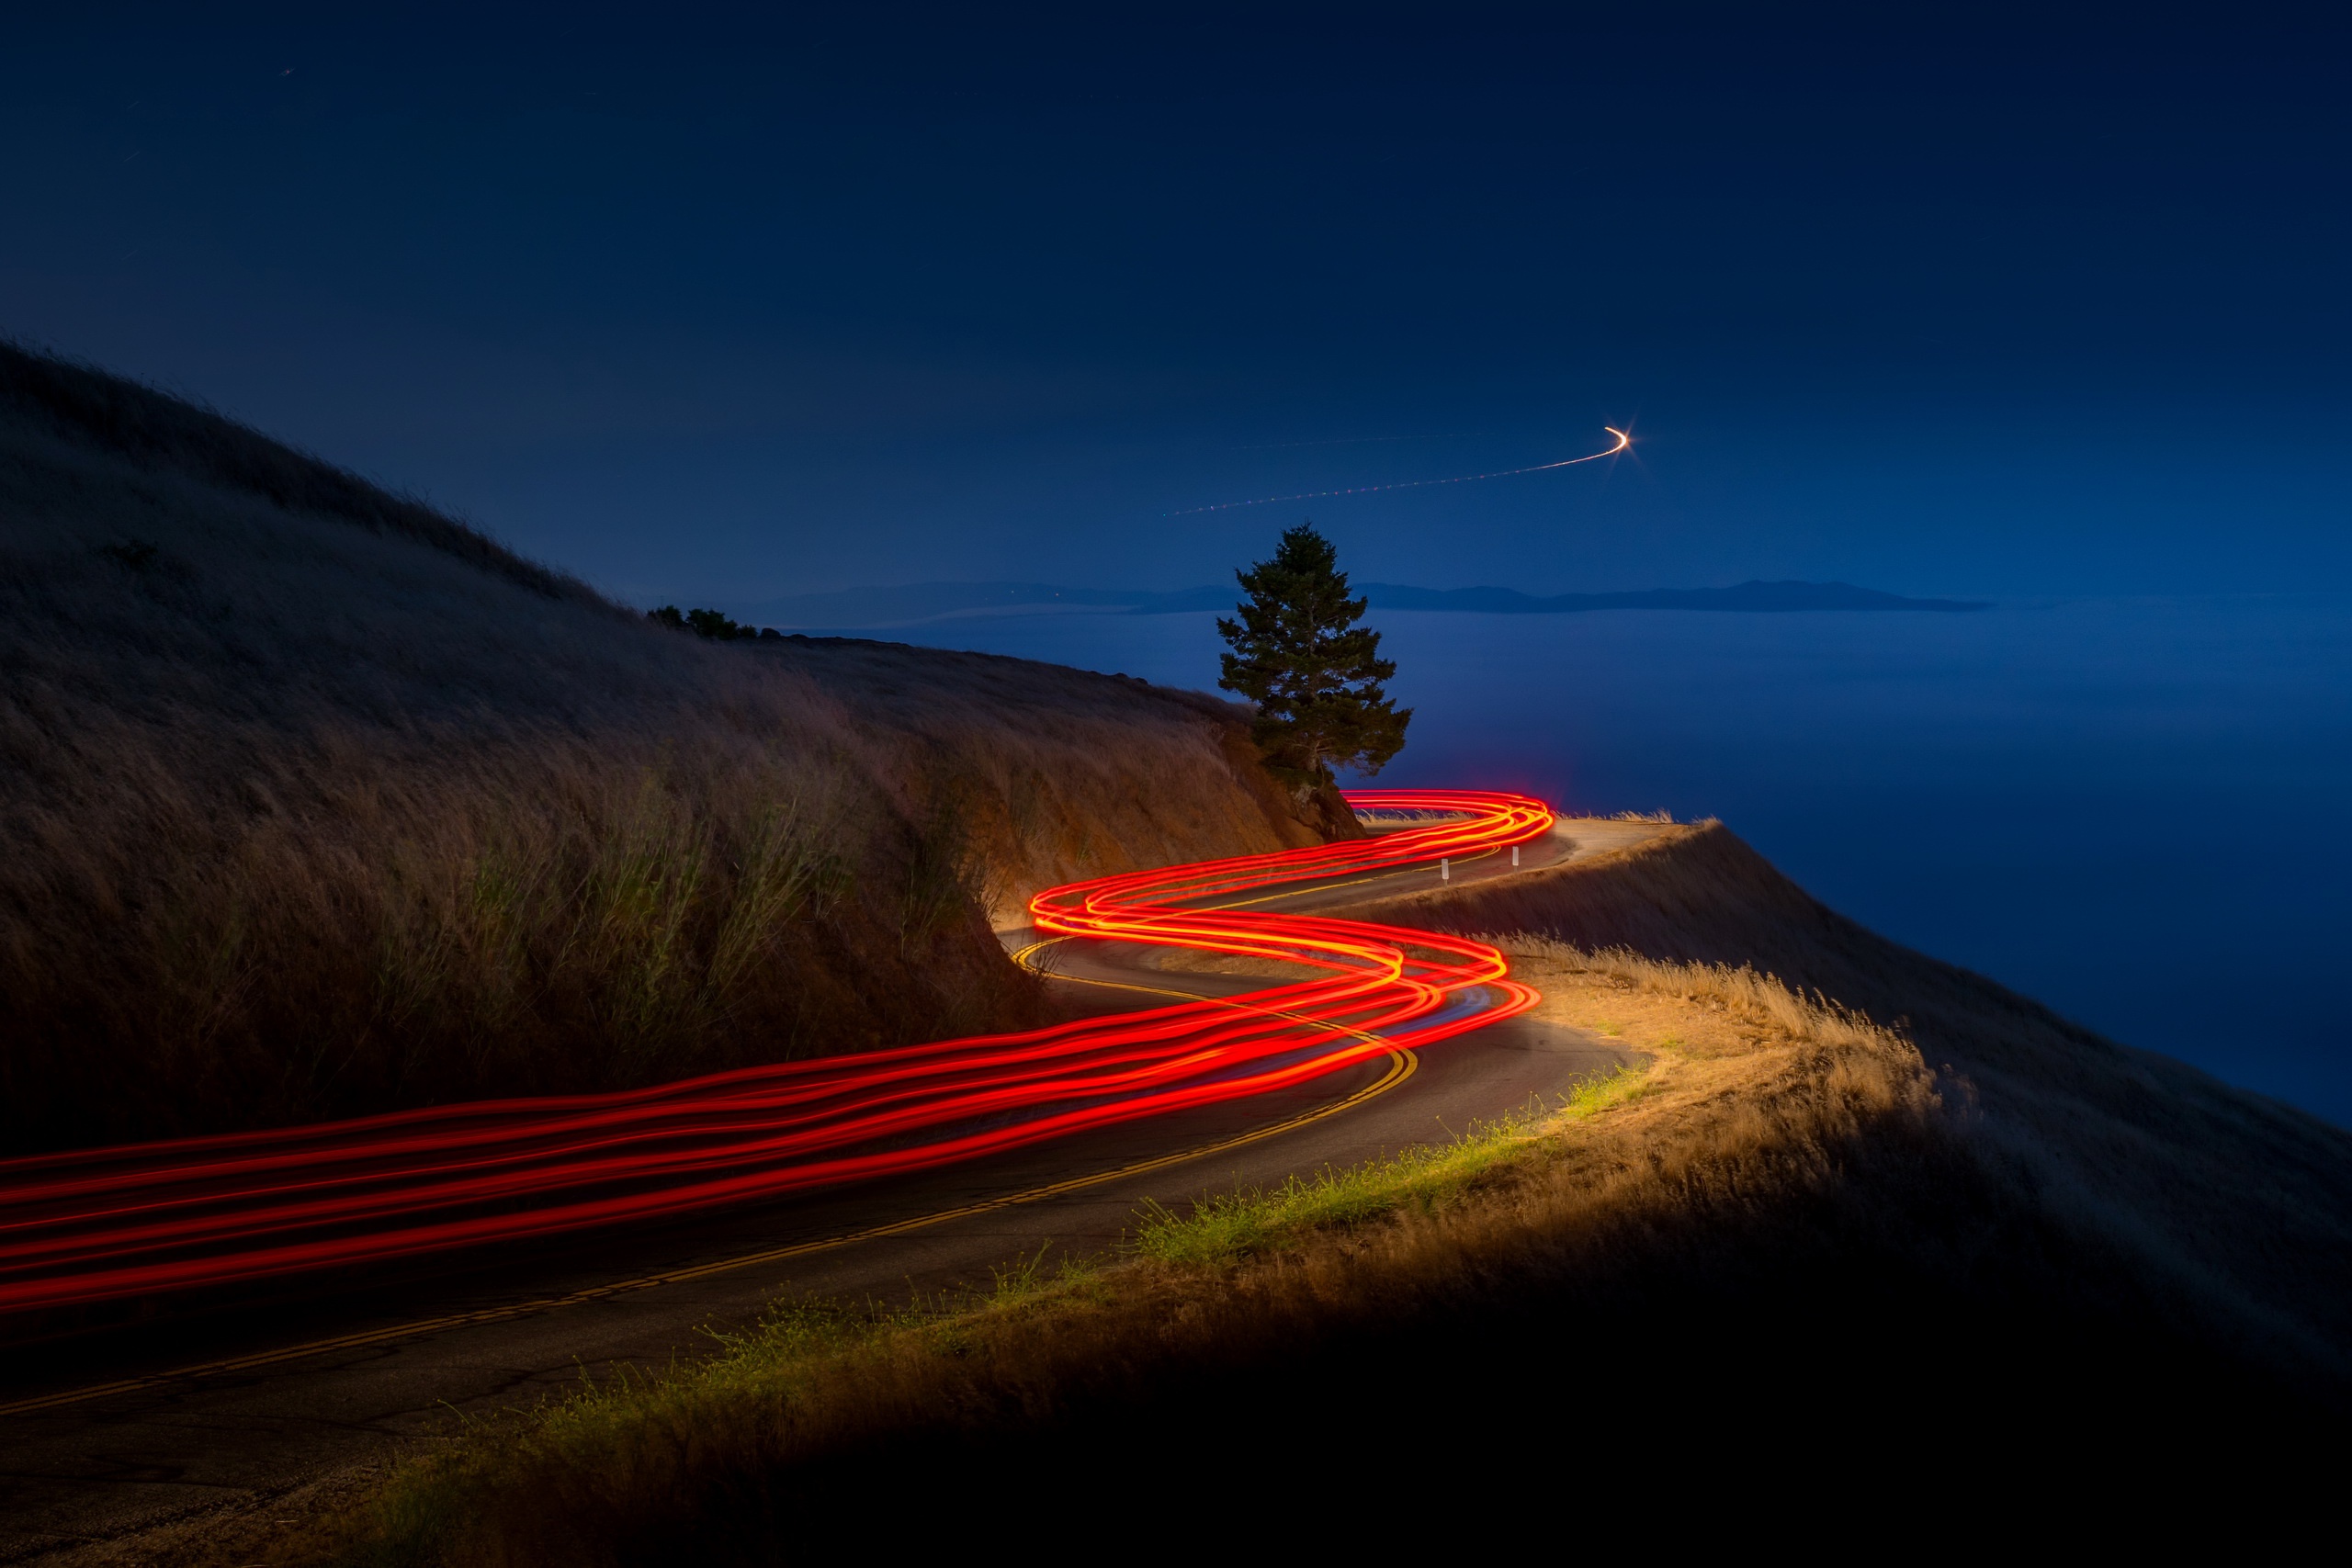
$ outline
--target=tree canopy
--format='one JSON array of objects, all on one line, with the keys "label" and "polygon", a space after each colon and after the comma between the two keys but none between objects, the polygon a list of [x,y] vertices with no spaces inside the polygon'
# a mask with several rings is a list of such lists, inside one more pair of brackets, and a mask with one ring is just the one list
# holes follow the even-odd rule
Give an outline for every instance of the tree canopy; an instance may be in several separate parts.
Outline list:
[{"label": "tree canopy", "polygon": [[1411,712],[1396,709],[1381,684],[1395,675],[1396,664],[1378,656],[1380,634],[1359,625],[1368,602],[1349,596],[1347,575],[1337,569],[1337,549],[1308,522],[1283,532],[1273,558],[1236,574],[1248,597],[1238,608],[1238,619],[1220,618],[1217,627],[1232,649],[1223,656],[1220,685],[1257,704],[1253,734],[1277,773],[1298,784],[1331,784],[1337,766],[1374,773],[1402,748]]}]

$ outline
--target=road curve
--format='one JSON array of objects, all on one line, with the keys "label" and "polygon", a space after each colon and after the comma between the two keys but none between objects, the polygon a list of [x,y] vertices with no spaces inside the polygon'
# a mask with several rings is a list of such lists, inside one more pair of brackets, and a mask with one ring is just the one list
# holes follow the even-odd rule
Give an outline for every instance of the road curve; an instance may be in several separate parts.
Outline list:
[{"label": "road curve", "polygon": [[[987,1282],[990,1268],[1047,1247],[1091,1255],[1116,1244],[1138,1205],[1359,1160],[1510,1109],[1627,1059],[1608,1043],[1520,1017],[1486,1025],[1444,1016],[1457,990],[1383,954],[1375,960],[1388,985],[1431,989],[1400,1018],[1395,994],[1359,988],[1319,1020],[1324,1047],[1344,1058],[1323,1070],[989,1152],[956,1165],[903,1170],[854,1186],[578,1235],[527,1238],[493,1256],[461,1254],[277,1284],[267,1293],[126,1329],[21,1342],[0,1384],[0,1558],[14,1561],[278,1491],[438,1427],[455,1410],[511,1405],[589,1370],[694,1352],[704,1325],[745,1321],[781,1292],[860,1299]],[[1103,901],[1039,900],[1041,930],[1003,933],[1035,963],[1044,950],[1080,1005],[1135,1022],[1184,1001],[1222,1011],[1272,1012],[1264,978],[1152,968],[1152,940],[1356,966],[1343,980],[1362,986],[1360,935],[1327,911],[1437,877],[1390,845],[1390,852],[1308,862],[1306,877],[1234,874],[1184,885],[1148,932],[1102,931]],[[1457,881],[1511,874],[1641,837],[1641,825],[1577,821],[1536,838],[1450,860]],[[1238,936],[1204,905],[1247,899],[1254,910],[1299,920],[1300,945],[1270,952],[1261,927]]]},{"label": "road curve", "polygon": [[0,1161],[0,1314],[58,1313],[109,1301],[155,1298],[690,1214],[957,1163],[1051,1139],[1292,1088],[1522,1011],[1536,999],[1493,948],[1475,941],[1266,908],[1266,889],[1521,844],[1548,832],[1554,814],[1534,798],[1487,792],[1377,791],[1358,796],[1369,807],[1431,815],[1385,836],[1102,877],[1039,893],[1030,909],[1041,931],[1291,961],[1318,973],[1234,1000],[1178,999],[1153,1010],[1025,1032],[763,1066],[617,1093],[461,1103],[333,1122]]}]

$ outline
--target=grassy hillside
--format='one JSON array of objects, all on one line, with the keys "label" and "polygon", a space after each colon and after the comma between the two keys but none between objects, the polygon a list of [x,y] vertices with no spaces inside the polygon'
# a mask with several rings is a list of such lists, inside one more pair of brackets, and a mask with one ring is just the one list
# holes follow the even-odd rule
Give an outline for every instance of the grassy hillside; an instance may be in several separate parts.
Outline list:
[{"label": "grassy hillside", "polygon": [[2175,1059],[2111,1043],[1991,981],[1893,943],[1816,902],[1720,824],[1706,822],[1624,851],[1498,884],[1382,901],[1368,917],[1424,929],[1528,932],[1586,949],[1619,949],[1658,960],[1747,965],[1878,1019],[1899,1021],[1965,1116],[1970,1145],[2030,1185],[2053,1220],[2123,1250],[2149,1288],[2204,1333],[2280,1367],[2352,1387],[2352,1134],[2275,1100],[2228,1086]]},{"label": "grassy hillside", "polygon": [[1541,1540],[1623,1505],[1654,1530],[1651,1492],[1690,1506],[1679,1531],[1802,1530],[1808,1540],[1880,1539],[1891,1516],[1938,1532],[2141,1517],[2154,1492],[2170,1526],[2218,1515],[2248,1539],[2313,1509],[2338,1454],[2348,1384],[2323,1345],[2247,1336],[2150,1255],[2116,1213],[2096,1220],[1987,1132],[1959,1086],[1899,1033],[1743,969],[1594,953],[1521,934],[1516,967],[1546,993],[1540,1015],[1615,1037],[1651,1060],[1560,1105],[1435,1148],[1266,1191],[1215,1196],[1190,1214],[1146,1215],[1124,1257],[1007,1268],[992,1292],[902,1303],[789,1303],[710,1357],[458,1430],[374,1479],[345,1478],[243,1531],[212,1520],[214,1561],[527,1564],[754,1563],[840,1554],[873,1539],[947,1546],[1011,1500],[1036,1495],[1167,1506],[1216,1540],[1383,1546],[1424,1515],[1477,1540]]},{"label": "grassy hillside", "polygon": [[[1365,905],[1367,919],[1502,935],[1553,1019],[1623,1039],[1652,1065],[1540,1115],[1387,1165],[1148,1219],[1133,1251],[952,1302],[790,1304],[711,1357],[472,1428],[379,1476],[347,1474],[154,1546],[153,1560],[492,1563],[753,1562],[971,1536],[1020,1507],[1119,1506],[1205,1540],[1396,1541],[1400,1509],[1482,1546],[1498,1521],[1556,1549],[1575,1506],[1731,1529],[1884,1541],[2053,1506],[2082,1517],[2157,1486],[2166,1524],[2212,1503],[2254,1531],[2328,1495],[2352,1403],[2352,1134],[2083,1030],[1996,985],[1886,942],[1813,901],[1717,824],[1566,867]],[[436,514],[171,400],[66,366],[0,353],[0,1136],[14,1149],[311,1117],[443,1098],[640,1083],[741,1062],[1026,1021],[1044,1005],[988,930],[1033,887],[1100,869],[1307,841],[1337,819],[1268,785],[1224,704],[1047,666],[851,641],[708,644],[661,629]]]},{"label": "grassy hillside", "polygon": [[624,1087],[757,1061],[1030,1023],[1045,1004],[990,937],[989,912],[1075,873],[1314,841],[1317,833],[1258,771],[1235,710],[1212,699],[1020,661],[859,643],[710,643],[661,628],[446,516],[178,400],[102,374],[0,346],[0,1153],[307,1120],[450,1099]]}]

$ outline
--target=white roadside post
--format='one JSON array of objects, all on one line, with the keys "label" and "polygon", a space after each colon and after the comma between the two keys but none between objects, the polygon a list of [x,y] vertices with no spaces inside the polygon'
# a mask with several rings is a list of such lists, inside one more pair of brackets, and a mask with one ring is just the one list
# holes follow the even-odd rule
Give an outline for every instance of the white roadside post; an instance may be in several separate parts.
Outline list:
[{"label": "white roadside post", "polygon": [[1514,844],[1511,849],[1511,864],[1515,869],[1520,863],[1520,846]]},{"label": "white roadside post", "polygon": [[1441,857],[1441,880],[1450,882],[1450,858]]}]

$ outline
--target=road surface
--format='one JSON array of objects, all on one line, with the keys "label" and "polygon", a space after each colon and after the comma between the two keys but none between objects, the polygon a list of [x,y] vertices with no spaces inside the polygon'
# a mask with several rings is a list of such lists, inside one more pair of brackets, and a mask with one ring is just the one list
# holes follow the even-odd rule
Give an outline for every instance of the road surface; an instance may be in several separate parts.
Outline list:
[{"label": "road surface", "polygon": [[[780,1296],[867,1300],[989,1285],[994,1270],[1018,1258],[1114,1250],[1148,1201],[1181,1210],[1194,1196],[1371,1158],[1565,1091],[1635,1058],[1598,1037],[1523,1017],[1365,1064],[1299,1089],[1106,1129],[960,1167],[707,1216],[500,1250],[500,1255],[275,1289],[246,1305],[67,1339],[12,1346],[0,1367],[0,1563],[35,1561],[281,1492],[448,1427],[458,1413],[513,1407],[625,1362],[659,1366],[709,1347],[707,1329],[748,1323]],[[1267,986],[1265,977],[1165,970],[1133,944],[1069,941],[1041,945],[1035,932],[1000,933],[1080,1007],[1106,1011],[1159,1005],[1178,996],[1234,996]],[[1262,907],[1326,911],[1437,881],[1435,868],[1418,867],[1290,888]],[[1648,837],[1649,824],[1568,819],[1521,854],[1521,872],[1590,855]],[[1449,868],[1456,883],[1514,874],[1507,851]]]}]

